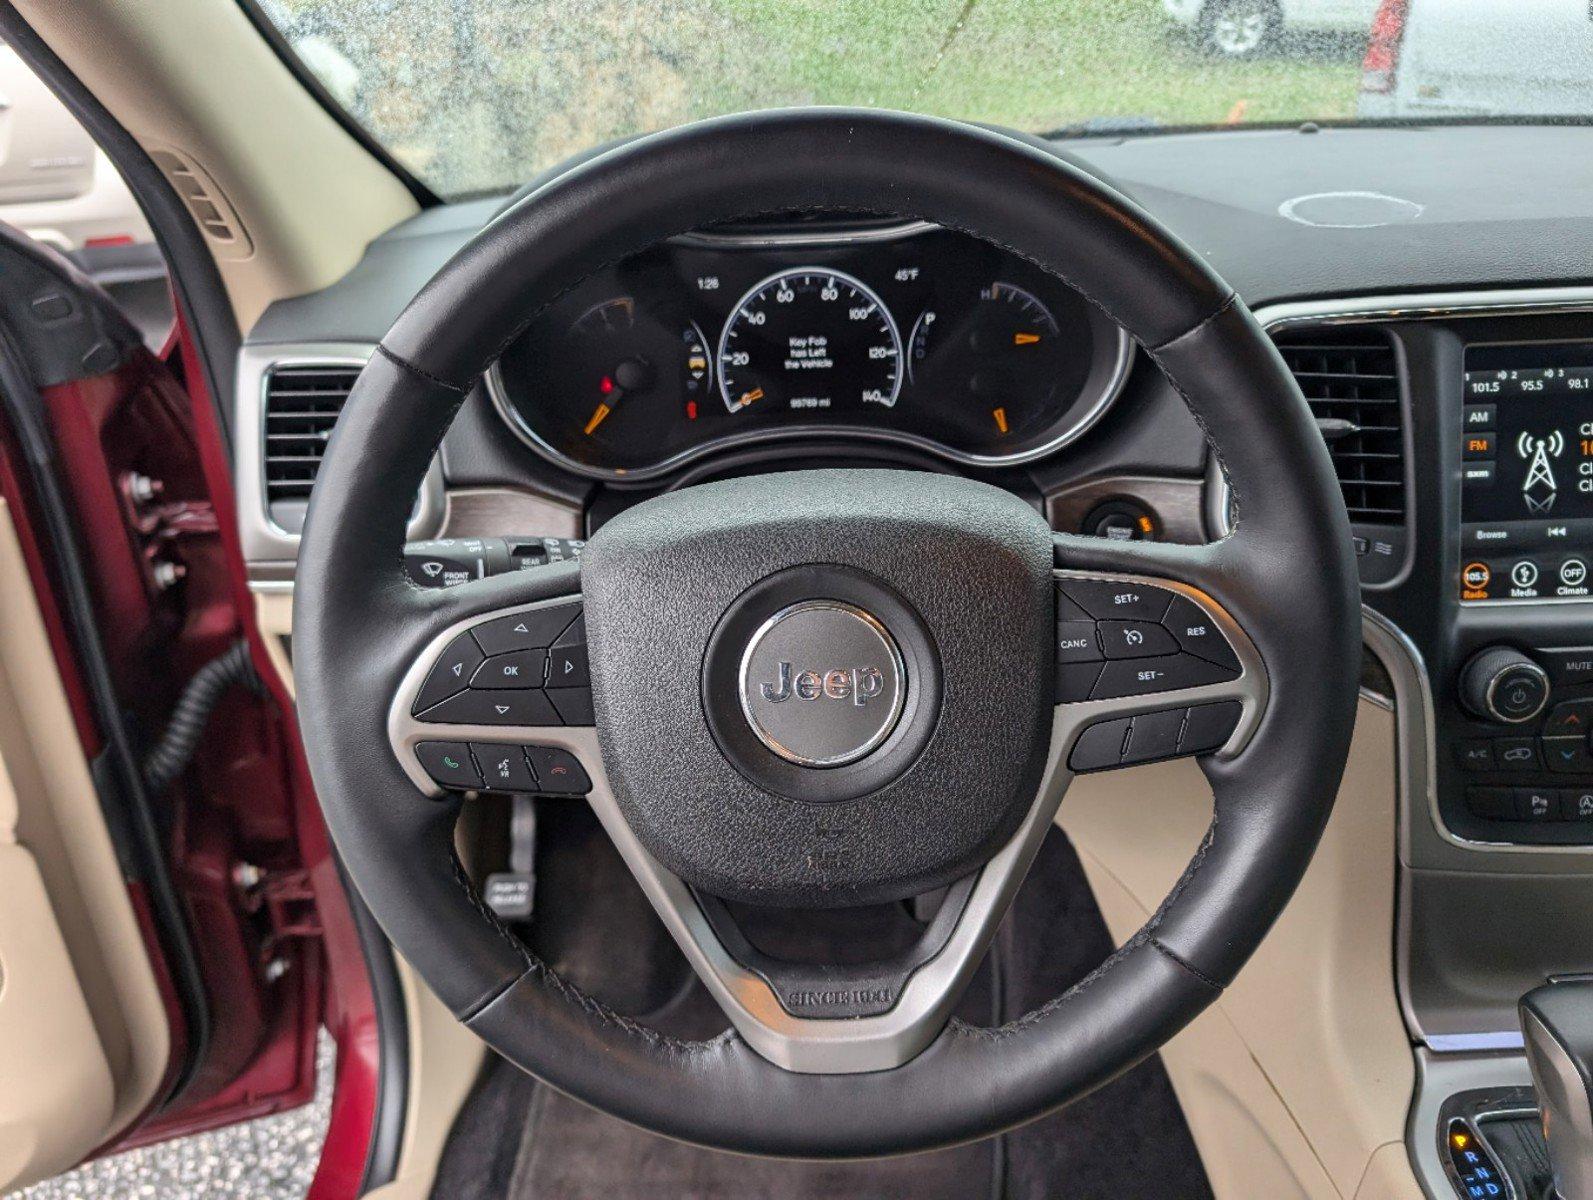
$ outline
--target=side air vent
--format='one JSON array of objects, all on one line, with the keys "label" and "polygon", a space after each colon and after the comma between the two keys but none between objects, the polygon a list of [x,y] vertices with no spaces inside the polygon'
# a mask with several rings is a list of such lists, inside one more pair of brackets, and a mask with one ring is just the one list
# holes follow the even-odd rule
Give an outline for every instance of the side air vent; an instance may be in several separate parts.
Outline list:
[{"label": "side air vent", "polygon": [[1406,479],[1401,388],[1393,344],[1385,333],[1369,326],[1282,332],[1274,340],[1308,402],[1334,462],[1352,524],[1400,526],[1406,519]]},{"label": "side air vent", "polygon": [[194,160],[181,152],[168,148],[158,148],[151,151],[152,158],[184,201],[194,219],[206,236],[218,257],[233,260],[247,259],[253,252],[252,241],[239,216],[213,178]]},{"label": "side air vent", "polygon": [[263,471],[268,509],[278,524],[292,532],[297,532],[332,429],[361,369],[356,365],[307,364],[273,367],[267,373],[264,386],[264,458]]}]

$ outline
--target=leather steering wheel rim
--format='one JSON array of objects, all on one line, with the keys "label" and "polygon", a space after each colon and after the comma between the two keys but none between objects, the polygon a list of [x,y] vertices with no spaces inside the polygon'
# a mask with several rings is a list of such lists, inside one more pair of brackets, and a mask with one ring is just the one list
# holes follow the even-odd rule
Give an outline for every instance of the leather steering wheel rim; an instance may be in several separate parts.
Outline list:
[{"label": "leather steering wheel rim", "polygon": [[[870,1156],[942,1146],[1004,1130],[1075,1099],[1151,1054],[1217,997],[1257,945],[1301,879],[1328,816],[1348,751],[1359,675],[1359,594],[1348,523],[1328,455],[1291,375],[1241,302],[1194,253],[1131,201],[1068,161],[1018,138],[957,122],[884,112],[817,109],[724,117],[641,139],[573,167],[504,212],[443,267],[396,321],[350,395],[321,468],[299,554],[293,637],[300,720],[316,788],[346,869],[388,936],[452,1011],[503,1055],[558,1089],[638,1125],[684,1140],[743,1152],[798,1156]],[[674,1040],[611,1011],[555,975],[492,917],[457,864],[452,839],[459,803],[425,798],[399,764],[387,736],[388,704],[423,648],[464,618],[579,590],[579,566],[563,564],[438,593],[414,588],[401,569],[409,502],[460,403],[508,343],[553,299],[605,264],[699,227],[773,212],[829,209],[918,218],[987,239],[1061,277],[1123,326],[1156,359],[1207,433],[1233,489],[1235,531],[1207,547],[1055,538],[1056,565],[1163,578],[1198,588],[1234,618],[1264,662],[1269,696],[1242,750],[1200,760],[1216,796],[1213,824],[1181,879],[1145,927],[1075,988],[1002,1028],[980,1030],[952,1020],[917,1057],[894,1069],[854,1075],[802,1074],[773,1065],[732,1031],[703,1043]]]}]

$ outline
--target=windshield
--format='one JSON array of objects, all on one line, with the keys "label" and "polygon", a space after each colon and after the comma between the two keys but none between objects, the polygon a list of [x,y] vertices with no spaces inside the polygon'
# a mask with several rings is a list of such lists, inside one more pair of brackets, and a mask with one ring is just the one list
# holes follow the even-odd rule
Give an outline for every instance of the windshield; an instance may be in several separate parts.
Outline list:
[{"label": "windshield", "polygon": [[1581,117],[1593,112],[1593,13],[1586,0],[668,0],[257,0],[303,63],[357,122],[433,191],[448,197],[507,190],[573,153],[616,138],[732,111],[784,105],[831,104],[891,107],[999,124],[1036,132],[1093,132],[1304,121]]}]

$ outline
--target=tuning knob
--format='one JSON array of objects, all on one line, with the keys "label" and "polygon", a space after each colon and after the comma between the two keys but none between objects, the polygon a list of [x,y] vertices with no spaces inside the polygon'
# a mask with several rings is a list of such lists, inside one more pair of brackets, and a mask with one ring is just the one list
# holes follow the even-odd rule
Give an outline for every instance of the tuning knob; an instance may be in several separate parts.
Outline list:
[{"label": "tuning knob", "polygon": [[1544,670],[1524,653],[1505,646],[1495,646],[1477,652],[1466,664],[1460,676],[1460,697],[1465,709],[1484,719],[1513,724],[1530,721],[1542,711],[1550,696],[1550,681]]}]

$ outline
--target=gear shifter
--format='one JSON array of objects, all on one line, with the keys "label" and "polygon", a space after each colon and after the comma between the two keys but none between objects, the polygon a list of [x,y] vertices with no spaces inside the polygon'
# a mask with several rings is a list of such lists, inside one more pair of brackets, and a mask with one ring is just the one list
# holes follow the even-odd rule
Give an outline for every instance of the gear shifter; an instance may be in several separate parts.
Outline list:
[{"label": "gear shifter", "polygon": [[1525,994],[1518,1004],[1526,1052],[1540,1104],[1542,1126],[1551,1159],[1555,1184],[1560,1200],[1593,1200],[1593,978],[1553,982]]}]

